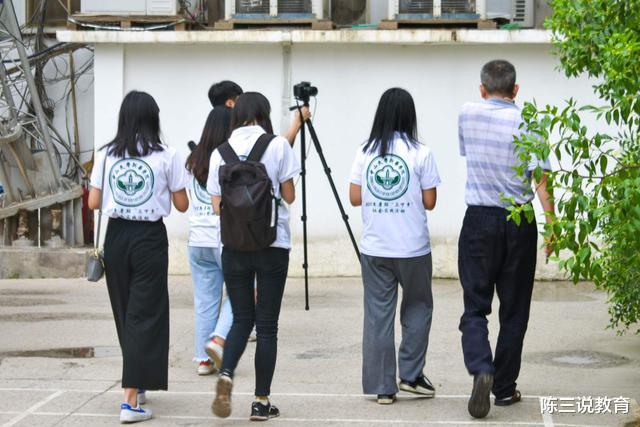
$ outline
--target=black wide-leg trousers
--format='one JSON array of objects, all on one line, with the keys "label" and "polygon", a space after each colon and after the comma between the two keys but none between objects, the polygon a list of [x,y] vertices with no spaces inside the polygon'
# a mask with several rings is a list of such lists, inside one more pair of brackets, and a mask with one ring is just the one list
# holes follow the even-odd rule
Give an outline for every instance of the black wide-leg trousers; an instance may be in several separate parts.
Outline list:
[{"label": "black wide-leg trousers", "polygon": [[168,381],[169,321],[169,302],[167,281],[168,275],[168,242],[166,229],[162,221],[153,222],[133,221],[111,218],[109,222],[105,238],[104,251],[106,281],[123,357],[122,387],[150,390],[167,390]]},{"label": "black wide-leg trousers", "polygon": [[[470,374],[491,373],[495,374],[493,392],[498,399],[512,396],[516,388],[516,381],[519,375],[524,338],[528,325],[536,265],[537,245],[537,227],[535,222],[530,223],[523,217],[519,226],[507,218],[509,212],[505,209],[494,207],[471,206],[467,209],[459,241],[459,273],[464,295],[464,309],[459,328],[462,333],[462,344],[465,364]],[[499,320],[500,328],[494,356],[489,343],[487,316],[491,313],[494,291],[499,298]]]}]

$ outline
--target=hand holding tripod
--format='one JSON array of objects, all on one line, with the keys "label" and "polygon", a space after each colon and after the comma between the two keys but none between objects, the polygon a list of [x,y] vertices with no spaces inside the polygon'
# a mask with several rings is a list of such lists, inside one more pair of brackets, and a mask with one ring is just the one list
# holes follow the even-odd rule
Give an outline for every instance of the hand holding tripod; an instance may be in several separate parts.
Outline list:
[{"label": "hand holding tripod", "polygon": [[[320,143],[311,120],[307,119],[303,123],[300,130],[301,166],[302,190],[302,214],[301,218],[303,226],[303,243],[304,259],[303,264],[305,284],[305,310],[309,310],[308,261],[307,211],[306,190],[306,163],[307,149],[305,125],[308,130],[313,145],[319,157],[326,176],[330,185],[334,197],[345,225],[358,260],[360,263],[360,253],[356,241],[349,223],[349,218],[344,209],[331,174],[331,170],[326,160]],[[318,92],[317,88],[312,86],[307,82],[303,82],[294,86],[294,95],[296,99],[296,105],[290,108],[291,111],[297,110],[303,120],[302,107],[309,107],[309,101],[311,96],[316,96]]]}]

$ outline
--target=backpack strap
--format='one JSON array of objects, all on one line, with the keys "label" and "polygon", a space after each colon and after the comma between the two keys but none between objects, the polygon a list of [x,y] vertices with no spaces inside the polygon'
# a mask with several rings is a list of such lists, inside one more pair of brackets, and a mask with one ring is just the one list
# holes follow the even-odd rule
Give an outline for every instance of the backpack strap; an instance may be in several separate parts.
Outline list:
[{"label": "backpack strap", "polygon": [[268,147],[270,143],[275,137],[275,135],[267,134],[262,134],[258,139],[254,145],[248,157],[247,156],[247,161],[261,162],[260,161]]},{"label": "backpack strap", "polygon": [[228,141],[217,148],[222,158],[225,162],[225,164],[229,164],[239,162],[240,160],[236,153],[231,146]]}]

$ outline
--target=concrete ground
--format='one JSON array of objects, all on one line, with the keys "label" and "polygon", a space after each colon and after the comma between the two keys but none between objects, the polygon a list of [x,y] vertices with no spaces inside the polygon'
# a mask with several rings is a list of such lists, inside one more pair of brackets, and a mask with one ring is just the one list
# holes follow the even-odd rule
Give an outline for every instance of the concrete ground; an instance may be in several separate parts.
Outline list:
[{"label": "concrete ground", "polygon": [[[585,285],[575,286],[565,283],[537,283],[518,387],[525,396],[523,402],[510,408],[494,408],[484,421],[473,420],[465,409],[472,380],[464,369],[457,326],[462,307],[460,285],[452,280],[434,282],[435,311],[425,372],[437,387],[437,398],[425,400],[400,393],[400,400],[392,406],[378,406],[372,398],[361,395],[361,356],[362,292],[360,279],[312,279],[311,284],[311,311],[304,312],[303,282],[296,278],[288,282],[281,319],[278,364],[272,389],[272,401],[279,406],[282,416],[270,424],[299,425],[544,426],[616,426],[631,423],[640,395],[640,336],[621,336],[606,328],[608,318],[604,295]],[[0,426],[70,426],[117,425],[121,393],[119,386],[121,360],[104,282],[93,284],[81,279],[51,280],[0,280]],[[193,361],[193,316],[190,277],[174,276],[170,278],[171,314],[170,392],[148,392],[149,406],[156,417],[145,425],[246,425],[253,391],[253,345],[249,346],[236,374],[233,415],[227,421],[214,418],[210,411],[215,376],[197,377]],[[558,398],[592,397],[629,398],[629,414],[580,414],[564,400],[558,400],[562,413],[540,414],[540,398],[550,396]],[[492,338],[495,342],[496,316],[491,316]],[[67,353],[55,349],[78,348]]]}]

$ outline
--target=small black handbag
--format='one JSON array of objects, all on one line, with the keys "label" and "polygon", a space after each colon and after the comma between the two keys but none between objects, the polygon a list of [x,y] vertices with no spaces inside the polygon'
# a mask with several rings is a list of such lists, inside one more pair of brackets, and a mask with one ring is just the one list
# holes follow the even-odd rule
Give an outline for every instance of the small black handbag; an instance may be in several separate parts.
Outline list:
[{"label": "small black handbag", "polygon": [[104,274],[105,267],[104,258],[104,253],[99,244],[100,238],[100,233],[102,217],[102,208],[104,196],[104,185],[106,170],[106,161],[109,153],[105,153],[105,158],[103,164],[101,191],[97,229],[97,231],[94,248],[88,256],[86,267],[86,276],[88,281],[92,282],[96,282],[100,280]]}]

